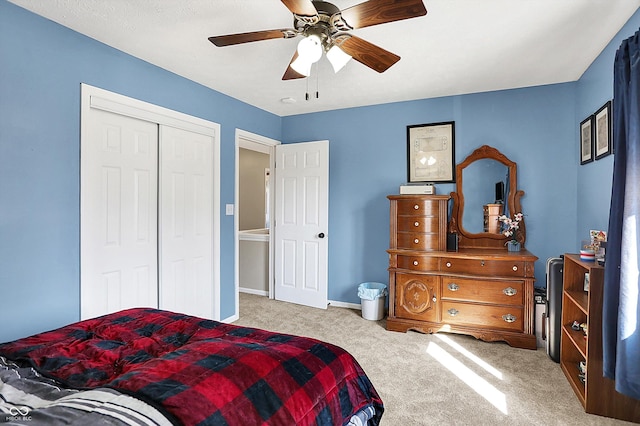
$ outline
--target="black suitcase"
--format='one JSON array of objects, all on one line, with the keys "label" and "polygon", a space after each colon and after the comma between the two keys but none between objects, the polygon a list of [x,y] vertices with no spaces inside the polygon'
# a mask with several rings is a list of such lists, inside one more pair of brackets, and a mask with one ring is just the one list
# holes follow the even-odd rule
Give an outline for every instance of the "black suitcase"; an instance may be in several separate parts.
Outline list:
[{"label": "black suitcase", "polygon": [[555,258],[548,258],[546,265],[546,318],[545,322],[546,336],[546,350],[550,358],[556,362],[560,362],[560,347],[562,324],[561,325],[562,304],[563,282],[563,267],[564,261],[563,256]]}]

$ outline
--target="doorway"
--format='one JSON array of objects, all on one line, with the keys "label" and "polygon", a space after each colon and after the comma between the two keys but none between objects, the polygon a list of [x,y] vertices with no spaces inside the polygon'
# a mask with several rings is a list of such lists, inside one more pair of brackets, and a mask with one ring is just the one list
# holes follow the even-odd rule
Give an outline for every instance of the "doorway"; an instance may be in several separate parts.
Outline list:
[{"label": "doorway", "polygon": [[263,233],[268,241],[268,298],[326,309],[328,298],[327,268],[328,264],[328,182],[329,140],[286,144],[241,130],[236,130],[235,192],[236,208],[227,208],[234,214],[235,240],[235,319],[239,318],[240,268],[240,219],[243,215],[240,201],[240,166],[241,148],[269,154],[270,173],[268,190],[270,202],[265,212],[267,229],[242,233],[245,238],[250,234]]},{"label": "doorway", "polygon": [[269,237],[271,229],[269,213],[270,199],[270,154],[240,147],[239,152],[239,197],[236,201],[237,205],[239,228],[238,235],[239,257],[239,288],[240,292],[264,296],[268,296],[269,284]]},{"label": "doorway", "polygon": [[238,129],[236,131],[235,197],[236,202],[234,215],[235,239],[235,289],[236,315],[239,315],[239,293],[244,292],[273,298],[273,257],[272,244],[273,192],[271,186],[271,170],[273,170],[275,146],[281,142]]}]

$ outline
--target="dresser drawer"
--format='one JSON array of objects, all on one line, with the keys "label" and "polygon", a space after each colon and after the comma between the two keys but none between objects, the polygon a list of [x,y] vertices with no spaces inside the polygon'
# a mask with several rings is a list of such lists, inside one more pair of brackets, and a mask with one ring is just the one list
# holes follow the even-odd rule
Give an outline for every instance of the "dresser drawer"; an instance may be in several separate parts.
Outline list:
[{"label": "dresser drawer", "polygon": [[400,216],[397,218],[398,230],[400,232],[436,233],[439,232],[439,227],[440,223],[438,217],[434,216]]},{"label": "dresser drawer", "polygon": [[494,281],[462,278],[447,276],[443,276],[442,298],[460,301],[482,302],[485,303],[511,305],[524,305],[524,300],[523,283],[520,281]]},{"label": "dresser drawer", "polygon": [[486,305],[457,302],[442,301],[442,322],[453,325],[459,325],[485,327],[495,329],[503,329],[522,332],[524,328],[523,308],[508,306],[490,306]]},{"label": "dresser drawer", "polygon": [[401,269],[406,269],[420,271],[438,271],[439,260],[437,257],[433,257],[416,255],[397,255],[397,267]]},{"label": "dresser drawer", "polygon": [[518,260],[494,260],[472,259],[450,258],[443,258],[441,271],[446,274],[449,273],[458,273],[491,277],[492,276],[521,277],[525,276],[525,262]]},{"label": "dresser drawer", "polygon": [[437,233],[420,233],[398,232],[397,235],[397,247],[400,249],[405,249],[425,251],[431,251],[438,250],[439,246],[439,239]]},{"label": "dresser drawer", "polygon": [[429,215],[438,217],[439,213],[439,200],[426,199],[417,199],[397,200],[397,212],[398,216],[425,216]]}]

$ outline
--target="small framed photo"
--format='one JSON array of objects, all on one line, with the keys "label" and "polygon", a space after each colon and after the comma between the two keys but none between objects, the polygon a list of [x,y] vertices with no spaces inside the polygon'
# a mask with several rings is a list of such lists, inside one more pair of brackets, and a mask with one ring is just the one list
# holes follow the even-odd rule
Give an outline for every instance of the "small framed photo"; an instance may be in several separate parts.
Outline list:
[{"label": "small framed photo", "polygon": [[606,156],[612,153],[612,147],[611,110],[611,101],[607,101],[595,114],[594,124],[595,128],[594,134],[595,140],[594,142],[595,158],[597,160]]},{"label": "small framed photo", "polygon": [[584,290],[585,292],[589,291],[590,275],[589,273],[585,273],[584,276],[584,285],[583,283]]},{"label": "small framed photo", "polygon": [[580,164],[582,165],[593,161],[593,122],[594,116],[592,115],[587,118],[581,122],[580,127]]},{"label": "small framed photo", "polygon": [[448,183],[455,182],[455,141],[454,122],[436,123],[407,126],[408,182],[437,182]]},{"label": "small framed photo", "polygon": [[580,123],[580,164],[585,164],[590,163],[593,159],[593,115],[591,115]]}]

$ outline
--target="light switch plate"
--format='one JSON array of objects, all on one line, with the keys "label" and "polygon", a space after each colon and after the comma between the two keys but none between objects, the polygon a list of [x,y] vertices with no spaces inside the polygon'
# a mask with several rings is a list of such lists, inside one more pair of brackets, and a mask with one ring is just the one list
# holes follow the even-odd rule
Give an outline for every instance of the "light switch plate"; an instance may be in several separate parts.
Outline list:
[{"label": "light switch plate", "polygon": [[232,204],[226,204],[226,215],[233,215],[234,213],[234,205]]}]

